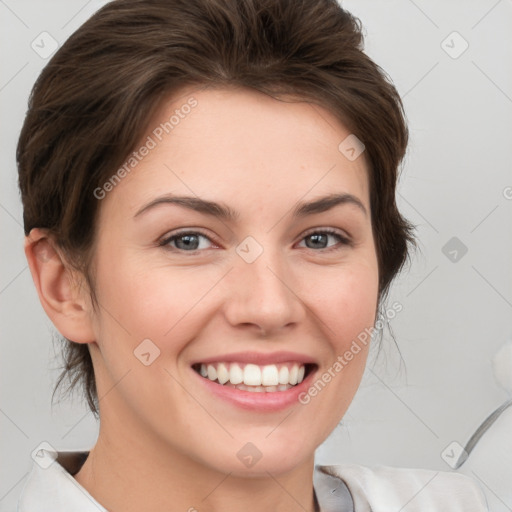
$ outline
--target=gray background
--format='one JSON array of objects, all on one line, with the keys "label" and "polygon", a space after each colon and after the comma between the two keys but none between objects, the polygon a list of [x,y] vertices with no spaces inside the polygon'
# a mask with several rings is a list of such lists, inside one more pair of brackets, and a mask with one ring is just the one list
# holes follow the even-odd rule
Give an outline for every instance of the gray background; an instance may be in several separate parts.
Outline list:
[{"label": "gray background", "polygon": [[[512,4],[510,0],[453,1],[351,0],[342,4],[361,19],[366,30],[366,51],[392,78],[404,100],[412,137],[399,188],[399,204],[404,215],[417,225],[421,251],[415,254],[411,268],[400,276],[391,290],[389,304],[399,300],[404,308],[391,323],[404,362],[388,334],[380,357],[372,354],[361,386],[342,423],[317,452],[318,463],[343,463],[378,464],[452,471],[441,454],[453,440],[463,445],[486,416],[507,399],[507,393],[494,381],[491,358],[512,334],[512,174],[511,170],[512,112]],[[59,362],[51,324],[41,308],[23,253],[22,211],[16,184],[15,148],[31,87],[46,61],[30,47],[45,30],[60,44],[104,2],[0,0],[1,73],[0,84],[2,184],[0,191],[1,254],[0,279],[1,342],[0,399],[0,511],[12,511],[32,463],[30,454],[43,440],[60,450],[90,449],[99,428],[79,398],[50,407],[50,400]],[[471,468],[472,475],[480,480],[494,510],[512,510],[512,503],[500,483],[485,469]],[[512,481],[512,466],[497,468]],[[495,466],[496,454],[488,453],[488,460]],[[512,453],[512,440],[501,449]],[[470,45],[461,55],[465,40]]]}]

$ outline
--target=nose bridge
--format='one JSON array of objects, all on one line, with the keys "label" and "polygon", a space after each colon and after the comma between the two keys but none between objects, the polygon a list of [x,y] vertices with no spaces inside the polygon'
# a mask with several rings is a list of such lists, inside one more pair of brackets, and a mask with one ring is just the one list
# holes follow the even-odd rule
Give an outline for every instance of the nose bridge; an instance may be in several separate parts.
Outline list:
[{"label": "nose bridge", "polygon": [[[259,254],[255,252],[258,248],[250,239],[245,246],[243,241],[237,249],[238,256],[236,260],[234,274],[232,279],[233,286],[231,298],[227,309],[228,319],[232,324],[254,324],[267,333],[277,330],[291,323],[297,322],[301,319],[302,306],[301,302],[293,289],[294,285],[291,273],[283,251],[268,246],[264,247],[260,245]],[[251,258],[245,257],[252,252]]]}]

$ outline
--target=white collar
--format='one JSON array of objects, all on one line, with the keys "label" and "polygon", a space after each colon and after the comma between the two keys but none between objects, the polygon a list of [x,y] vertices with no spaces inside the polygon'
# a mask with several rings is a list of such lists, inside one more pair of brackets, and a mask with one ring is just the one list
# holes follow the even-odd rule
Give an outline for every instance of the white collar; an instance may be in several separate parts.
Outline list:
[{"label": "white collar", "polygon": [[108,512],[105,508],[98,503],[72,476],[78,471],[87,457],[88,452],[57,452],[41,448],[35,453],[32,469],[24,486],[17,507],[17,512],[44,512],[50,510],[54,512],[63,512],[71,510],[75,512]]},{"label": "white collar", "polygon": [[[78,483],[73,476],[78,472],[88,455],[89,451],[64,451],[56,452],[42,448],[34,455],[33,467],[24,486],[18,504],[17,512],[45,512],[51,508],[52,512],[67,512],[71,509],[75,512],[108,512],[105,508],[92,497],[85,488]],[[322,471],[323,466],[316,466],[314,476],[314,487],[321,512],[354,512],[351,495],[343,481]]]},{"label": "white collar", "polygon": [[[475,480],[458,473],[422,469],[398,468],[383,466],[365,466],[354,464],[344,464],[332,466],[316,466],[313,478],[314,487],[321,512],[387,512],[406,508],[407,512],[430,512],[434,510],[450,510],[450,512],[487,512],[488,508],[482,491]],[[109,512],[94,499],[73,477],[81,467],[88,455],[88,451],[56,452],[40,449],[34,459],[33,467],[25,484],[18,503],[17,512],[46,512],[50,509],[54,512]]]}]

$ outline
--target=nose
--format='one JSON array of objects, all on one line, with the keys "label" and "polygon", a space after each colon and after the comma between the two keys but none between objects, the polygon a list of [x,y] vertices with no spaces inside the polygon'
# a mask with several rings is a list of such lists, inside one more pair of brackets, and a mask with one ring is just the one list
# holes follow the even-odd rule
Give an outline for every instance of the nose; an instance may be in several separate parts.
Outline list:
[{"label": "nose", "polygon": [[277,251],[273,252],[267,249],[253,263],[248,263],[241,258],[237,258],[234,269],[229,273],[228,297],[225,303],[225,315],[231,326],[249,328],[262,335],[269,336],[276,334],[301,322],[305,315],[305,307],[299,295],[298,282],[284,256]]}]

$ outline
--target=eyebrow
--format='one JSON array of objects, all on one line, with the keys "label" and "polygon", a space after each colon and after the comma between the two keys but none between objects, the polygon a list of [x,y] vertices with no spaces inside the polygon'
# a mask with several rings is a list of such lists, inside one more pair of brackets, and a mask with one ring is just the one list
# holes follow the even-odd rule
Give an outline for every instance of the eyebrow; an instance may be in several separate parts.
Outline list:
[{"label": "eyebrow", "polygon": [[[145,205],[137,211],[134,218],[160,205],[174,204],[197,212],[205,214],[227,221],[233,222],[240,217],[240,213],[222,204],[191,196],[177,196],[169,194],[155,199]],[[300,202],[293,208],[292,212],[293,218],[300,218],[310,215],[321,213],[329,210],[339,205],[355,205],[366,217],[368,213],[362,201],[354,195],[346,193],[340,194],[331,194],[320,198],[310,202]]]}]

